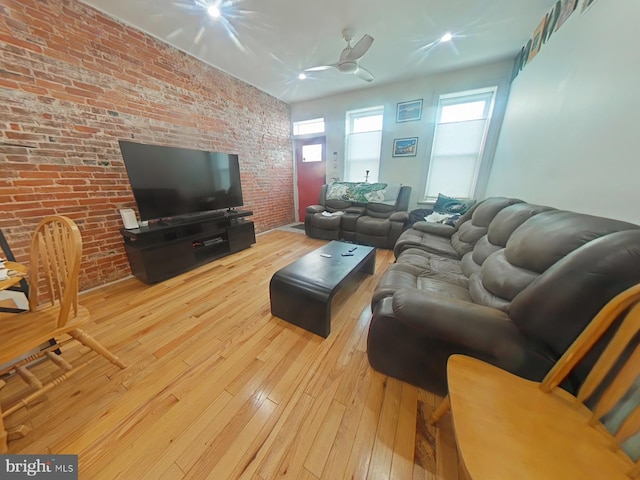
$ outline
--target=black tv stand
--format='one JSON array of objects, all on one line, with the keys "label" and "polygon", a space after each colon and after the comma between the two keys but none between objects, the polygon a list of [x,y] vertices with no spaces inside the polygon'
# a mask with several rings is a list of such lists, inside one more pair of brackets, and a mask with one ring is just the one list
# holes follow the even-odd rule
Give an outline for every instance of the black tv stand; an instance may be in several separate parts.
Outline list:
[{"label": "black tv stand", "polygon": [[193,218],[179,217],[169,219],[147,226],[129,230],[121,229],[130,266],[133,274],[138,278],[148,284],[156,283],[217,259],[247,248],[256,242],[254,223],[244,218],[254,214],[250,211],[235,210],[215,212],[220,215]]},{"label": "black tv stand", "polygon": [[170,219],[162,219],[157,221],[157,224],[163,226],[170,226],[182,223],[182,219],[176,219],[172,218]]}]

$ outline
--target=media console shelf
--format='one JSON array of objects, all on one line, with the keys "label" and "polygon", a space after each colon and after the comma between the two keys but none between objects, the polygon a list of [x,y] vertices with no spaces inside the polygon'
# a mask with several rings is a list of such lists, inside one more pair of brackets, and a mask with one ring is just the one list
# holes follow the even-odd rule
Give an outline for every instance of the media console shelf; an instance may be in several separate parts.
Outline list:
[{"label": "media console shelf", "polygon": [[133,274],[145,283],[152,284],[169,278],[214,260],[247,248],[256,242],[253,222],[244,218],[253,215],[251,211],[233,210],[212,218],[186,219],[179,222],[166,224],[156,224],[129,230],[121,229],[130,266]]}]

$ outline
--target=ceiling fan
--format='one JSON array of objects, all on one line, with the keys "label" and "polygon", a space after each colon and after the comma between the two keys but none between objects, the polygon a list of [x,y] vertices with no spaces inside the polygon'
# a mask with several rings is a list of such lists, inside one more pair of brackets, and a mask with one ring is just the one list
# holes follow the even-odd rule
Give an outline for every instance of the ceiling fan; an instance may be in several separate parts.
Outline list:
[{"label": "ceiling fan", "polygon": [[337,63],[326,65],[321,65],[312,67],[305,69],[305,72],[323,71],[328,69],[335,68],[342,73],[353,74],[362,79],[368,82],[373,81],[374,77],[368,70],[358,64],[358,60],[369,50],[374,40],[372,36],[366,34],[353,46],[351,45],[354,35],[354,31],[348,28],[343,30],[342,35],[347,44],[343,50]]}]

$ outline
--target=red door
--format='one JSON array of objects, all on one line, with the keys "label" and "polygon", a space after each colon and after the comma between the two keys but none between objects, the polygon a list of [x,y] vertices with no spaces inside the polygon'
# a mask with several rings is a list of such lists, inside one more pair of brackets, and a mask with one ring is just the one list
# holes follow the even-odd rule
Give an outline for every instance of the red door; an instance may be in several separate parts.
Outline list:
[{"label": "red door", "polygon": [[304,221],[307,206],[317,204],[319,199],[321,188],[326,182],[326,141],[325,137],[317,137],[309,139],[296,139],[294,144],[295,146],[295,152],[297,177],[299,220]]}]

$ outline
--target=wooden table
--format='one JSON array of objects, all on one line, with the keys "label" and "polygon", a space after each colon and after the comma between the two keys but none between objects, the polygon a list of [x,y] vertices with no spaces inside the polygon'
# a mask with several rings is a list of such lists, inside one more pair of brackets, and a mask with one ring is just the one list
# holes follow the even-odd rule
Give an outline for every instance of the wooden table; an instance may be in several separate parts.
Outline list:
[{"label": "wooden table", "polygon": [[274,274],[270,283],[271,313],[276,316],[325,338],[329,336],[331,324],[331,302],[333,297],[344,284],[360,272],[374,274],[376,248],[336,241],[332,241],[326,245],[306,255]]},{"label": "wooden table", "polygon": [[[0,291],[9,289],[9,288],[17,286],[20,282],[24,280],[28,271],[27,267],[21,263],[10,261],[4,261],[4,268],[11,271],[16,272],[16,274],[0,281]],[[20,307],[16,308],[7,306],[0,305],[0,313],[20,313],[26,310]],[[19,288],[26,296],[28,291],[27,288],[26,283],[23,283],[22,288]],[[6,303],[10,303],[8,299]],[[15,301],[11,301],[11,303],[15,303]]]},{"label": "wooden table", "polygon": [[20,263],[16,262],[9,261],[5,261],[4,266],[8,270],[17,272],[17,275],[11,276],[8,278],[0,281],[0,291],[5,290],[9,288],[18,284],[26,275],[28,271],[27,267]]}]

